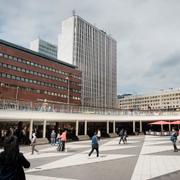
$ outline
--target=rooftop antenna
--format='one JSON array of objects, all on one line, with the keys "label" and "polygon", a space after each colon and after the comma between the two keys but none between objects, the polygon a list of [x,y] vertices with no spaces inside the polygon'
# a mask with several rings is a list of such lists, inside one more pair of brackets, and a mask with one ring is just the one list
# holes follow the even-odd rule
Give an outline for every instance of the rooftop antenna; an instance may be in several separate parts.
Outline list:
[{"label": "rooftop antenna", "polygon": [[76,12],[74,8],[72,11],[72,15],[75,16],[76,14]]}]

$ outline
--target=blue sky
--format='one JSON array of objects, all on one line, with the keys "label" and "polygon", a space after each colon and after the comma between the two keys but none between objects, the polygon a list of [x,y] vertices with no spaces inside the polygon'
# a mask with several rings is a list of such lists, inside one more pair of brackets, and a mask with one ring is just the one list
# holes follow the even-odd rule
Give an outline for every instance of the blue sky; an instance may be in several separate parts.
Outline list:
[{"label": "blue sky", "polygon": [[104,30],[117,40],[117,70],[118,94],[129,93],[138,94],[155,91],[161,89],[176,88],[180,88],[180,69],[180,23],[179,19],[180,15],[180,0],[83,0],[26,0],[28,1],[20,0],[0,0],[0,38],[29,48],[29,42],[35,38],[40,37],[57,45],[58,32],[59,34],[61,30],[61,22],[65,19],[71,16],[73,8],[75,9],[77,14],[99,28]]}]

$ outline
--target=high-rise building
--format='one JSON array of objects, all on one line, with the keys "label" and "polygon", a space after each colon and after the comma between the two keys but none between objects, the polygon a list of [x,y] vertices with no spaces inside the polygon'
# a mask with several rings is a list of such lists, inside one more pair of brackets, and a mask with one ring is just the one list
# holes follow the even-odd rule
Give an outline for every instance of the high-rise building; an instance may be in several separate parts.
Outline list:
[{"label": "high-rise building", "polygon": [[58,59],[71,63],[77,66],[82,72],[82,105],[98,107],[110,108],[115,107],[116,102],[117,80],[116,73],[117,75],[116,68],[117,59],[116,54],[116,41],[112,37],[108,35],[103,31],[94,26],[78,16],[75,15],[62,22],[62,29],[61,33],[59,37],[58,50]]},{"label": "high-rise building", "polygon": [[47,56],[54,57],[52,58],[57,58],[57,46],[50,43],[39,38],[36,39],[30,42],[30,49],[43,54]]}]

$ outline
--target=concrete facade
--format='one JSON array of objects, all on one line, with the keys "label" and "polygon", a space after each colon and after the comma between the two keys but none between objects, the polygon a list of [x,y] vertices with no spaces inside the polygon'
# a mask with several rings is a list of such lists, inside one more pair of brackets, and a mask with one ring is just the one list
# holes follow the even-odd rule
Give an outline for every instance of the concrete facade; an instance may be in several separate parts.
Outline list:
[{"label": "concrete facade", "polygon": [[57,46],[41,39],[39,38],[36,39],[30,42],[30,49],[37,52],[41,53],[47,56],[54,57],[52,58],[57,58]]},{"label": "concrete facade", "polygon": [[116,106],[117,82],[117,73],[116,66],[117,62],[116,53],[116,41],[110,36],[103,31],[94,26],[78,16],[74,15],[75,16],[69,18],[62,23],[62,31],[59,37],[58,55],[58,59],[60,59],[73,64],[77,66],[82,72],[82,105],[85,106],[104,107],[104,108],[108,107],[111,108]]},{"label": "concrete facade", "polygon": [[143,95],[133,95],[125,96],[119,99],[118,100],[118,108],[121,109],[128,110],[126,109],[147,110],[175,110],[180,108],[180,89],[171,89],[167,90],[163,90],[156,92]]}]

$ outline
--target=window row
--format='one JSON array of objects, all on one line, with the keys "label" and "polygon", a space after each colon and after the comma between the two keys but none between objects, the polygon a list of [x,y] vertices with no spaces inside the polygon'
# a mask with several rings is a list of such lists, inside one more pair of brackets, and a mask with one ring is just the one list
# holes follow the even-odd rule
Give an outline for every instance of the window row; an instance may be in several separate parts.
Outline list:
[{"label": "window row", "polygon": [[59,86],[56,85],[52,83],[49,83],[40,81],[27,78],[17,76],[4,73],[0,73],[0,77],[6,78],[14,80],[22,81],[24,82],[31,83],[44,86],[55,88],[61,90],[67,90],[67,87]]},{"label": "window row", "polygon": [[[1,51],[0,53],[0,57],[2,57],[6,58],[10,60],[16,61],[22,63],[36,67],[47,70],[58,73],[58,74],[62,74],[66,76],[69,76],[69,74],[61,70],[54,69],[53,67],[50,67],[43,65],[33,62],[23,59],[17,57],[2,53]],[[71,74],[72,77],[79,79],[81,79],[81,77]]]},{"label": "window row", "polygon": [[58,81],[67,83],[68,81],[66,79],[62,79],[54,76],[52,76],[38,72],[26,69],[20,67],[12,66],[14,65],[5,64],[0,62],[0,67],[2,67],[10,69],[21,72],[34,75],[39,76],[44,78],[48,78],[49,79]]}]

